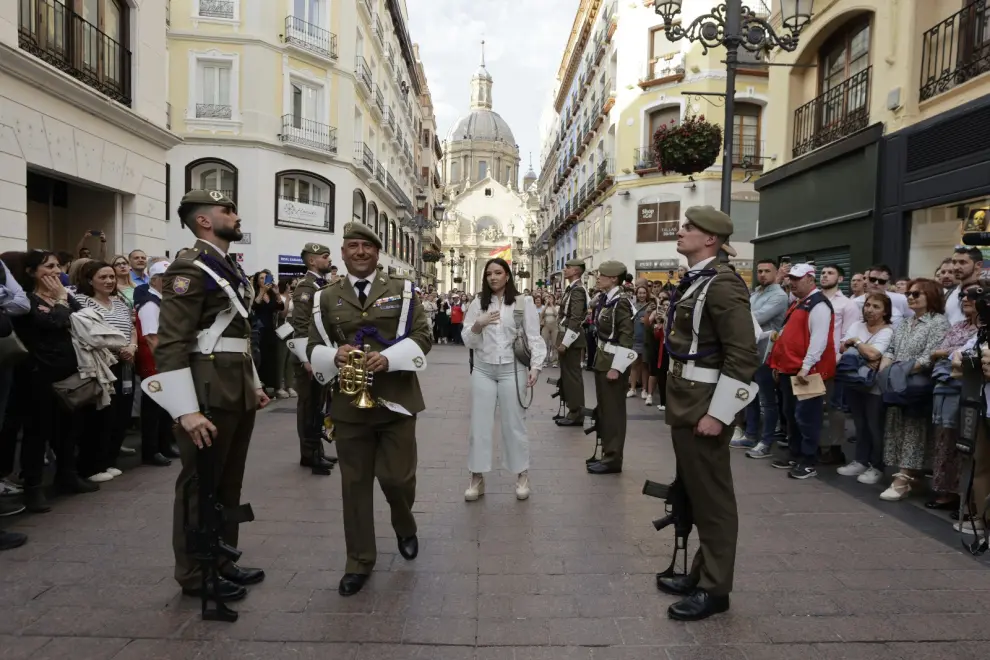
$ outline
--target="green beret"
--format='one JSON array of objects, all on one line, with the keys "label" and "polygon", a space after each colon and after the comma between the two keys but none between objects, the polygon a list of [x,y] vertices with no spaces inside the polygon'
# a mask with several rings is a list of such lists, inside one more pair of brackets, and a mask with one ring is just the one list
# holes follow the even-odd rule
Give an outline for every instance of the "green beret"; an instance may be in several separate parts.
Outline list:
[{"label": "green beret", "polygon": [[576,258],[568,260],[565,264],[566,267],[585,267],[585,263],[583,259],[578,259]]},{"label": "green beret", "polygon": [[224,192],[215,190],[194,189],[186,193],[181,199],[180,204],[191,204],[217,206],[223,206],[232,209],[236,214],[236,205]]},{"label": "green beret", "polygon": [[622,262],[611,260],[602,263],[598,269],[600,274],[609,277],[618,277],[627,272],[627,268]]},{"label": "green beret", "polygon": [[342,237],[344,240],[351,239],[366,240],[374,244],[380,250],[383,246],[381,240],[375,232],[365,225],[357,222],[352,222],[345,225]]},{"label": "green beret", "polygon": [[[693,206],[685,210],[685,216],[692,224],[706,233],[726,239],[733,233],[733,224],[731,218],[726,214],[709,205],[703,206]],[[736,256],[736,251],[726,241],[721,249],[730,256]]]},{"label": "green beret", "polygon": [[315,255],[330,254],[331,252],[330,248],[324,245],[317,243],[307,243],[302,250],[301,254],[304,258],[308,255]]}]

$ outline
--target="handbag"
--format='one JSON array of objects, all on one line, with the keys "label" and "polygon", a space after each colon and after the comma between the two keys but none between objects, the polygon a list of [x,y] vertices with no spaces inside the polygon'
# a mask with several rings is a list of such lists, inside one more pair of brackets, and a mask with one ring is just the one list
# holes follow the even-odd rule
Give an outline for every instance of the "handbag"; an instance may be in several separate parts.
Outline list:
[{"label": "handbag", "polygon": [[102,394],[102,389],[96,379],[91,377],[84,378],[76,372],[65,379],[52,383],[52,387],[57,397],[66,408],[71,411],[96,402]]},{"label": "handbag", "polygon": [[0,368],[7,368],[12,367],[24,359],[28,356],[28,351],[19,338],[14,330],[9,318],[5,312],[0,311]]},{"label": "handbag", "polygon": [[[533,401],[534,392],[530,390],[529,403],[524,403],[522,395],[519,390],[519,363],[526,367],[527,373],[531,367],[532,357],[531,347],[529,346],[524,327],[524,309],[514,309],[513,314],[516,330],[516,335],[513,341],[513,350],[515,358],[514,365],[514,373],[516,388],[517,399],[521,407],[525,410],[531,406]],[[524,297],[523,306],[525,307],[529,299]]]}]

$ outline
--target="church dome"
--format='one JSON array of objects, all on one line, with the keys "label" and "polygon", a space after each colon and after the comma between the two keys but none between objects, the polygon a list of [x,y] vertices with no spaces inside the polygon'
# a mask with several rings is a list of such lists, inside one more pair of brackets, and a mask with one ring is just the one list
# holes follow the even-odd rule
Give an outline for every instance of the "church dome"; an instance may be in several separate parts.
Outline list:
[{"label": "church dome", "polygon": [[479,108],[473,110],[467,115],[462,117],[455,123],[448,136],[450,142],[466,140],[480,140],[502,142],[512,145],[516,144],[514,136],[507,122],[497,113],[491,110]]}]

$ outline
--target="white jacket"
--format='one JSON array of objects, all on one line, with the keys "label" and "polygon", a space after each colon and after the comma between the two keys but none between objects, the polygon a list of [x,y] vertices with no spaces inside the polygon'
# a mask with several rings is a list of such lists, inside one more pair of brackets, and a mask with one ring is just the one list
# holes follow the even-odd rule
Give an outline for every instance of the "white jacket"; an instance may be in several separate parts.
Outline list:
[{"label": "white jacket", "polygon": [[101,397],[97,404],[97,409],[102,409],[109,405],[113,394],[113,383],[116,379],[110,368],[119,361],[111,351],[127,346],[128,340],[122,333],[111,327],[95,309],[86,307],[70,316],[71,327],[70,332],[77,359],[80,376],[84,378],[95,378],[103,390]]}]

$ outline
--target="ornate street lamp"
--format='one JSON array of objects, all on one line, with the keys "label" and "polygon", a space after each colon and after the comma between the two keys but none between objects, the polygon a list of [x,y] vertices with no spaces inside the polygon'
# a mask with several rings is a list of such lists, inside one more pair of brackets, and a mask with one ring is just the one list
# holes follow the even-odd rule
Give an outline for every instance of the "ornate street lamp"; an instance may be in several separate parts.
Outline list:
[{"label": "ornate street lamp", "polygon": [[735,82],[739,48],[752,52],[766,52],[776,47],[792,53],[797,47],[799,35],[811,20],[813,0],[780,0],[781,25],[790,32],[778,34],[767,20],[757,15],[740,0],[727,0],[714,8],[710,13],[699,16],[686,27],[674,23],[675,17],[681,12],[683,0],[654,0],[654,11],[663,18],[666,38],[673,43],[683,38],[702,43],[703,53],[718,46],[726,47],[726,78],[724,136],[721,191],[721,211],[730,213]]},{"label": "ornate street lamp", "polygon": [[425,232],[434,230],[440,227],[444,219],[445,207],[441,204],[435,205],[432,213],[432,217],[428,218],[423,214],[427,196],[421,189],[416,195],[416,200],[419,211],[415,216],[409,215],[400,219],[400,226],[414,232],[417,237],[416,248],[418,252],[415,258],[417,280],[422,274],[422,237]]}]

